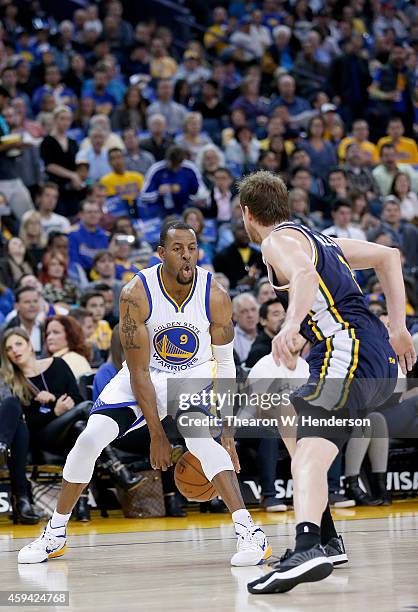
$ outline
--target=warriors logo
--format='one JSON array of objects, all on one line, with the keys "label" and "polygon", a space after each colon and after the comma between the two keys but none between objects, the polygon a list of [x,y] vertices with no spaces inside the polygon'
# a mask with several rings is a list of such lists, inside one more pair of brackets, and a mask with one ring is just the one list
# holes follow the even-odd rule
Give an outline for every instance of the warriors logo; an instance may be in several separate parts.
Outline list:
[{"label": "warriors logo", "polygon": [[158,356],[166,363],[174,365],[182,365],[188,363],[194,357],[198,350],[199,346],[199,341],[197,335],[190,329],[180,326],[162,329],[154,337],[154,348]]}]

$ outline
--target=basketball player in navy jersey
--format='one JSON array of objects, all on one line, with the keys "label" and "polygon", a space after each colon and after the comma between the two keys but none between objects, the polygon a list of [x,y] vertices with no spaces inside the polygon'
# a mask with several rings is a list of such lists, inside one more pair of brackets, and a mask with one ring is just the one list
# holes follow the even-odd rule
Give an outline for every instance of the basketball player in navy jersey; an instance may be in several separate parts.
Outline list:
[{"label": "basketball player in navy jersey", "polygon": [[[120,334],[126,360],[122,368],[104,389],[93,406],[86,428],[80,435],[68,456],[63,471],[63,483],[56,510],[39,538],[21,550],[18,557],[19,563],[38,563],[64,554],[66,546],[66,526],[74,506],[92,476],[95,463],[103,448],[122,435],[133,436],[139,428],[147,426],[150,434],[150,461],[153,468],[165,470],[172,465],[172,449],[164,429],[167,413],[168,381],[174,385],[173,396],[186,389],[192,379],[197,379],[200,390],[207,389],[215,379],[235,379],[235,367],[233,357],[233,339],[232,308],[229,296],[216,282],[208,271],[196,266],[198,253],[196,237],[192,228],[180,221],[163,226],[158,252],[163,264],[143,270],[123,288],[120,303]],[[237,550],[230,562],[236,566],[256,565],[271,556],[271,549],[262,530],[255,526],[243,502],[235,471],[240,471],[233,438],[223,436],[221,445],[212,438],[208,430],[184,434],[187,447],[200,461],[204,472],[231,512],[237,536]]]},{"label": "basketball player in navy jersey", "polygon": [[[404,373],[411,370],[416,358],[412,340],[405,324],[405,293],[399,251],[364,241],[345,239],[333,240],[303,226],[290,222],[287,188],[279,177],[261,170],[245,178],[240,185],[240,199],[246,228],[251,240],[260,245],[268,269],[270,281],[287,311],[285,321],[279,333],[273,340],[272,351],[276,362],[295,368],[295,355],[302,336],[314,344],[308,358],[310,373],[308,381],[292,395],[292,403],[298,415],[297,440],[285,440],[292,458],[292,468],[296,525],[296,543],[294,551],[288,551],[270,573],[248,584],[250,594],[287,592],[299,583],[322,580],[333,571],[333,557],[344,551],[337,538],[328,505],[327,472],[339,450],[351,435],[350,427],[317,427],[309,423],[308,417],[327,419],[333,415],[343,418],[361,416],[387,400],[393,392],[396,383],[398,359]],[[390,324],[390,337],[381,322],[369,310],[352,270],[374,268],[385,294]]]}]

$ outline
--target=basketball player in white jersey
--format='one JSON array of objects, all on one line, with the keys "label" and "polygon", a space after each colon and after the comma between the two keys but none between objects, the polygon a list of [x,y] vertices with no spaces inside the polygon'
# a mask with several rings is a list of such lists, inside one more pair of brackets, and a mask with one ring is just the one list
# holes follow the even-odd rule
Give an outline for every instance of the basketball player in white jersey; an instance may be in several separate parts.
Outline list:
[{"label": "basketball player in white jersey", "polygon": [[[174,222],[163,227],[158,252],[163,264],[143,270],[123,288],[120,303],[120,334],[126,360],[120,372],[109,382],[92,408],[87,425],[69,454],[64,467],[62,487],[56,509],[40,537],[19,552],[18,563],[38,563],[64,554],[66,546],[66,529],[73,507],[92,476],[96,460],[104,447],[120,436],[134,435],[136,429],[147,426],[150,434],[150,461],[153,468],[165,470],[172,465],[172,449],[164,429],[167,413],[167,381],[186,389],[189,379],[198,379],[202,390],[212,383],[214,376],[219,379],[234,379],[232,307],[229,296],[212,278],[210,273],[196,265],[198,252],[195,232],[183,222]],[[236,566],[258,565],[272,553],[262,530],[256,527],[244,505],[235,471],[240,471],[233,438],[223,437],[221,445],[212,438],[207,430],[207,436],[184,437],[187,447],[200,461],[204,472],[231,512],[238,540],[237,550],[230,562]]]},{"label": "basketball player in white jersey", "polygon": [[[260,244],[272,286],[286,310],[286,317],[279,333],[273,340],[272,352],[276,362],[294,368],[296,350],[302,336],[313,344],[308,357],[310,379],[292,394],[291,401],[299,417],[297,439],[284,440],[292,457],[296,535],[295,549],[287,552],[270,573],[250,583],[247,589],[254,594],[287,592],[300,583],[322,580],[332,572],[335,545],[328,555],[325,543],[332,541],[338,547],[338,539],[329,509],[328,498],[327,473],[339,449],[351,437],[351,428],[346,425],[341,427],[308,425],[312,418],[328,423],[330,416],[346,419],[364,415],[387,400],[391,396],[396,385],[398,359],[404,373],[412,369],[416,357],[411,337],[405,325],[405,291],[399,254],[397,250],[364,241],[345,239],[332,239],[302,225],[291,222],[286,185],[277,175],[262,170],[245,178],[240,185],[240,198],[246,230],[252,241]],[[384,290],[389,316],[390,337],[384,326],[370,311],[352,270],[374,268]]]}]

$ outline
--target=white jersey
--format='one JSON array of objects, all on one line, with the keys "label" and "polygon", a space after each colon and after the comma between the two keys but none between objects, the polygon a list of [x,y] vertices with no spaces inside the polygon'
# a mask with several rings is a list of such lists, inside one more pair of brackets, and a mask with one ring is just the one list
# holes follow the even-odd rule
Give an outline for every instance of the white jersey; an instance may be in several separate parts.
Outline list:
[{"label": "white jersey", "polygon": [[145,322],[149,337],[151,351],[150,362],[150,367],[166,372],[176,373],[198,366],[213,359],[209,329],[210,323],[210,314],[209,307],[210,297],[211,273],[197,265],[189,292],[182,304],[178,305],[165,288],[162,276],[162,264],[140,271],[138,275],[142,281],[148,298],[150,313]]}]

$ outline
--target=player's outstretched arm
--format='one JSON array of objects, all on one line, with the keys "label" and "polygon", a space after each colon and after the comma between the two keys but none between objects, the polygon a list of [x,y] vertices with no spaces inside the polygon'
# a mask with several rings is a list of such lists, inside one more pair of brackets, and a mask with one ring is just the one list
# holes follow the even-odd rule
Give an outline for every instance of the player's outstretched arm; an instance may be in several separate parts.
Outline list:
[{"label": "player's outstretched arm", "polygon": [[405,314],[406,310],[405,293],[400,254],[398,250],[373,243],[358,240],[342,239],[334,239],[340,247],[350,266],[354,269],[365,269],[374,268],[384,293],[389,317],[390,339],[392,346],[398,356],[400,365],[405,374],[411,370],[416,360],[416,356],[412,340],[405,323]]},{"label": "player's outstretched arm", "polygon": [[151,380],[149,368],[150,352],[149,337],[144,323],[149,314],[148,302],[142,282],[139,278],[135,278],[122,288],[120,300],[120,322],[119,327],[121,341],[129,370],[131,386],[135,399],[143,414],[150,432],[151,442],[150,462],[153,468],[166,470],[171,464],[171,447],[160,421],[157,408],[155,389]]},{"label": "player's outstretched arm", "polygon": [[[217,363],[217,391],[226,393],[230,387],[230,383],[225,385],[222,384],[222,380],[229,381],[235,381],[236,375],[236,371],[233,354],[234,327],[232,321],[232,306],[230,298],[223,288],[220,287],[216,281],[212,281],[210,295],[210,317],[211,321],[210,332],[212,343],[213,355]],[[240,472],[240,466],[238,457],[236,452],[232,429],[225,427],[221,440],[222,444],[229,454],[236,472]]]},{"label": "player's outstretched arm", "polygon": [[272,348],[272,353],[277,365],[282,359],[287,368],[294,369],[296,365],[296,357],[300,342],[299,328],[302,322],[312,308],[318,288],[318,277],[310,256],[311,248],[306,238],[299,232],[289,230],[289,232],[272,233],[262,244],[262,251],[265,259],[275,271],[277,276],[283,280],[283,284],[289,283],[289,302],[285,320],[278,335],[273,339]]}]

